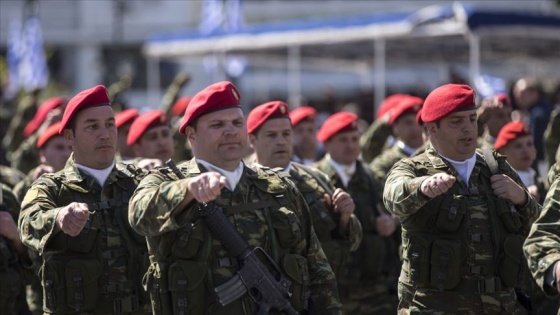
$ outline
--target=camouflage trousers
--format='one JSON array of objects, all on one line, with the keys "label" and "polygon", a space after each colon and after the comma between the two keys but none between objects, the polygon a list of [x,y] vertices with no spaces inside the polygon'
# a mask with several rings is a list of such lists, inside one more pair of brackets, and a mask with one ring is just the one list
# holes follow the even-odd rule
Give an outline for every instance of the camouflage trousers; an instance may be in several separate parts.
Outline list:
[{"label": "camouflage trousers", "polygon": [[347,315],[376,315],[395,314],[397,306],[397,295],[389,293],[388,286],[384,284],[375,284],[369,285],[359,284],[353,289],[343,289],[340,293],[340,297],[344,312]]},{"label": "camouflage trousers", "polygon": [[415,289],[400,282],[398,287],[399,295],[398,315],[405,315],[423,314],[446,315],[528,315],[527,310],[517,302],[516,293],[512,288],[494,293],[463,292],[446,290],[442,291],[431,289],[421,288]]}]

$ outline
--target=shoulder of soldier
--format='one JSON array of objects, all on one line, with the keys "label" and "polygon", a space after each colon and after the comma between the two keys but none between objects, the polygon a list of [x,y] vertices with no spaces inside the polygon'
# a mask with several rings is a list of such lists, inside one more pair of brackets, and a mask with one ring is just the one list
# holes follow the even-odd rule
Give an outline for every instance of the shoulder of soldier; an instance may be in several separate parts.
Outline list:
[{"label": "shoulder of soldier", "polygon": [[297,189],[294,183],[290,179],[290,175],[282,170],[282,168],[270,168],[270,167],[253,164],[248,166],[246,165],[247,169],[248,177],[252,179],[253,183],[260,189],[269,193],[276,193],[290,189]]},{"label": "shoulder of soldier", "polygon": [[488,164],[493,162],[492,161],[488,161],[484,154],[484,150],[490,150],[492,159],[493,157],[497,163],[498,167],[498,171],[500,174],[504,174],[514,179],[518,177],[518,175],[514,168],[507,162],[507,157],[503,155],[492,149],[483,149],[477,148],[476,153],[484,162],[488,168],[492,171],[491,166]]},{"label": "shoulder of soldier", "polygon": [[11,188],[4,183],[0,183],[1,189],[2,191],[0,203],[0,211],[8,211],[16,220],[20,210],[20,204],[17,199]]}]

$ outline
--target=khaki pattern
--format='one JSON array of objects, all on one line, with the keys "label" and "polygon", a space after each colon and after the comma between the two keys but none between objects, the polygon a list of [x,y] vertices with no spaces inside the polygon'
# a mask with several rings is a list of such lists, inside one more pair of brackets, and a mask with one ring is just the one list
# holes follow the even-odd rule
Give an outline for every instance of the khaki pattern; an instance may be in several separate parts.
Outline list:
[{"label": "khaki pattern", "polygon": [[[168,168],[156,169],[143,179],[131,200],[129,208],[129,220],[136,231],[146,236],[152,264],[145,278],[144,285],[152,294],[152,307],[154,314],[254,314],[257,305],[245,294],[226,306],[220,306],[212,289],[231,279],[239,268],[237,259],[232,259],[218,240],[214,239],[199,215],[199,203],[193,202],[185,208],[177,207],[184,199],[189,179],[206,171],[193,159],[178,166],[185,179],[180,179]],[[225,188],[214,203],[223,209],[231,222],[252,247],[258,246],[265,250],[284,271],[292,283],[292,305],[299,311],[306,309],[309,296],[316,310],[322,314],[341,314],[341,307],[338,297],[335,278],[309,220],[309,214],[303,198],[292,183],[270,169],[245,166],[243,174],[235,190],[231,192]],[[190,285],[182,286],[183,281]]]},{"label": "khaki pattern", "polygon": [[386,144],[387,139],[392,133],[392,127],[386,122],[381,119],[376,119],[368,128],[361,137],[360,141],[360,145],[362,149],[362,159],[365,163],[369,163],[375,158],[388,148]]}]

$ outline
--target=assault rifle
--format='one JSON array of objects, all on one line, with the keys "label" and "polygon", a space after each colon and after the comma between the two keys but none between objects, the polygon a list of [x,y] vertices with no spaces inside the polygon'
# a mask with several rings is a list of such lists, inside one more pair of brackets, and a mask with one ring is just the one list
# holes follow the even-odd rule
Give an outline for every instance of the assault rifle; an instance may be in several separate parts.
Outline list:
[{"label": "assault rifle", "polygon": [[[221,305],[225,306],[247,293],[255,302],[258,306],[257,314],[268,314],[271,309],[285,312],[290,315],[297,315],[298,313],[290,303],[291,292],[289,290],[291,283],[283,274],[281,270],[271,257],[260,246],[252,249],[227,218],[222,209],[212,202],[208,204],[202,203],[200,207],[201,216],[212,235],[220,241],[230,256],[237,257],[241,267],[233,278],[214,289]],[[179,178],[185,178],[171,159],[165,162]],[[266,262],[264,264],[261,258]],[[272,273],[269,267],[274,271]]]}]

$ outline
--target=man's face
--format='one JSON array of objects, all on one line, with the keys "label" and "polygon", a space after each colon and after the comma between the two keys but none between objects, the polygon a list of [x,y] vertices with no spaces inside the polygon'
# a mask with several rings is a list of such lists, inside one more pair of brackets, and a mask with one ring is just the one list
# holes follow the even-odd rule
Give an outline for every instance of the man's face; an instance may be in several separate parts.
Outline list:
[{"label": "man's face", "polygon": [[296,152],[305,156],[302,157],[315,157],[316,152],[317,148],[316,136],[317,128],[315,122],[311,120],[305,120],[300,122],[293,127],[293,141]]},{"label": "man's face", "polygon": [[64,136],[73,149],[75,162],[94,169],[101,169],[109,167],[113,162],[115,156],[117,133],[113,111],[110,106],[98,106],[81,110],[75,117],[74,131],[67,129],[64,132]]},{"label": "man's face", "polygon": [[396,137],[402,141],[408,146],[414,148],[419,148],[423,143],[423,131],[422,127],[417,124],[415,118],[417,114],[406,114],[396,120],[393,125],[393,131]]},{"label": "man's face", "polygon": [[453,160],[462,161],[471,157],[475,152],[477,144],[477,117],[476,110],[470,110],[466,111],[461,111],[453,113],[439,121],[439,126],[435,123],[428,123],[428,129],[432,143],[438,152],[444,156]]},{"label": "man's face", "polygon": [[246,151],[247,141],[247,132],[245,119],[241,108],[229,108],[203,115],[199,117],[195,127],[189,125],[186,129],[187,138],[189,139],[195,157],[202,159],[216,166],[230,171],[235,169],[239,164]]},{"label": "man's face", "polygon": [[121,156],[129,158],[134,157],[135,157],[135,153],[133,148],[127,144],[127,139],[131,124],[132,123],[127,123],[118,128],[118,140],[117,144],[118,152],[120,152]]},{"label": "man's face", "polygon": [[360,146],[359,142],[361,134],[358,130],[353,131],[341,132],[333,136],[328,140],[324,144],[325,150],[331,157],[334,161],[338,163],[347,165],[351,164],[356,161],[360,153]]},{"label": "man's face", "polygon": [[491,110],[488,120],[486,124],[488,131],[491,136],[496,137],[503,126],[511,121],[511,115],[512,109],[508,105],[503,107],[497,108]]},{"label": "man's face", "polygon": [[158,159],[164,162],[166,161],[174,155],[174,143],[171,134],[170,126],[157,126],[147,130],[133,146],[136,156],[144,158],[153,158]]},{"label": "man's face", "polygon": [[511,141],[504,147],[499,150],[500,153],[506,156],[508,161],[514,169],[521,171],[525,171],[529,170],[536,157],[536,149],[534,145],[533,136],[531,135],[527,135],[518,138]]},{"label": "man's face", "polygon": [[285,168],[291,159],[293,152],[293,138],[290,120],[286,118],[278,118],[276,119],[270,119],[261,125],[257,132],[249,135],[249,139],[257,157],[257,161],[259,164],[273,168],[278,167]]},{"label": "man's face", "polygon": [[64,138],[65,137],[61,136],[55,136],[49,140],[44,145],[40,150],[40,155],[41,163],[48,165],[52,167],[54,172],[56,172],[63,169],[68,159],[72,152],[72,148]]}]

